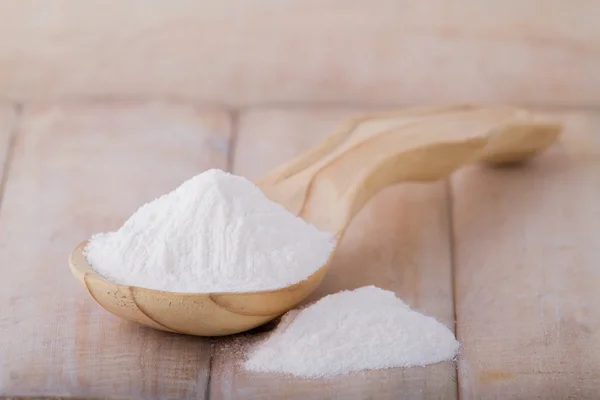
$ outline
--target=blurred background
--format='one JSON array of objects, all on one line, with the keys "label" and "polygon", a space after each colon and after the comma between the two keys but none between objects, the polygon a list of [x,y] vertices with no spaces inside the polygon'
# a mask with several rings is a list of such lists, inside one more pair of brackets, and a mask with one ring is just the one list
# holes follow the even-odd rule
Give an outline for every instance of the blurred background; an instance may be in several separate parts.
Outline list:
[{"label": "blurred background", "polygon": [[173,0],[85,0],[1,0],[0,5],[0,94],[2,101],[23,103],[41,100],[156,99],[232,107],[244,107],[285,104],[319,104],[398,105],[463,101],[514,103],[539,106],[596,106],[600,101],[600,45],[599,2],[592,0],[505,0],[425,1],[403,0],[251,0]]}]

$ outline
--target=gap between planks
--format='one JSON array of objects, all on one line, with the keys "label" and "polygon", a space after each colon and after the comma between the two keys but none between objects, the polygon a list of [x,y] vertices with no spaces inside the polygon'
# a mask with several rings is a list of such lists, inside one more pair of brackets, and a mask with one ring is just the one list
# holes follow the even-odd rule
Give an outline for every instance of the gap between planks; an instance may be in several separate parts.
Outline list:
[{"label": "gap between planks", "polygon": [[0,168],[0,209],[2,206],[5,188],[9,176],[14,150],[16,140],[18,133],[23,107],[19,104],[12,104],[8,106],[8,112],[12,113],[12,117],[9,117],[8,128],[8,137],[3,155],[4,159]]}]

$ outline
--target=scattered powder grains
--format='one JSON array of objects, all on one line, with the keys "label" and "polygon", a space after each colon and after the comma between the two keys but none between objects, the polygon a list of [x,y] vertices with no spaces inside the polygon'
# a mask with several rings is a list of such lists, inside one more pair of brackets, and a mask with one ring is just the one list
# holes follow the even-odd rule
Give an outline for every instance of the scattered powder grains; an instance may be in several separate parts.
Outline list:
[{"label": "scattered powder grains", "polygon": [[351,291],[345,291],[325,297],[308,307],[299,311],[293,311],[285,315],[280,324],[266,340],[252,349],[244,365],[249,371],[285,373],[308,378],[329,377],[355,371],[396,367],[422,366],[447,360],[454,359],[460,345],[450,330],[434,319],[412,310],[392,292],[369,286]]},{"label": "scattered powder grains", "polygon": [[92,237],[84,250],[87,260],[94,270],[107,279],[120,283],[160,290],[180,292],[236,292],[278,289],[304,280],[326,263],[335,243],[332,234],[323,232],[287,211],[283,206],[268,199],[256,185],[243,178],[214,168],[192,178],[173,191],[139,208],[118,231],[98,234]]}]

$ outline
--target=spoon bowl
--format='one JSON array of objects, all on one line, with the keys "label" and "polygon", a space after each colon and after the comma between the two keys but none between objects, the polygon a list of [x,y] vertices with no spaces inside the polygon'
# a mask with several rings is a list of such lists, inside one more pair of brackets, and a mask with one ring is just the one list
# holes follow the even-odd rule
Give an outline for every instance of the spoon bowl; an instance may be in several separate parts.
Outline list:
[{"label": "spoon bowl", "polygon": [[[399,112],[366,116],[349,121],[319,145],[293,160],[269,172],[256,182],[268,198],[283,205],[287,210],[319,228],[336,235],[338,246],[351,220],[373,196],[387,186],[402,182],[424,182],[444,179],[461,166],[474,162],[504,165],[523,161],[552,145],[560,135],[561,125],[544,121],[524,110],[508,107],[481,107],[460,105],[451,107],[415,108]],[[69,262],[72,274],[87,290],[94,300],[112,314],[159,330],[199,336],[222,336],[246,331],[272,320],[298,305],[316,289],[324,278],[335,251],[330,256],[328,262],[310,276],[295,284],[275,290],[233,293],[176,293],[119,284],[103,278],[87,263],[83,250],[88,242],[83,242],[72,251]]]},{"label": "spoon bowl", "polygon": [[211,293],[187,293],[169,292],[119,284],[105,279],[94,271],[85,258],[83,251],[88,241],[82,243],[73,250],[69,259],[70,268],[73,275],[87,290],[94,300],[111,313],[122,318],[159,330],[199,336],[219,336],[242,332],[261,325],[276,318],[295,306],[313,292],[320,284],[327,270],[325,265],[306,279],[300,282],[282,289],[257,292]]}]

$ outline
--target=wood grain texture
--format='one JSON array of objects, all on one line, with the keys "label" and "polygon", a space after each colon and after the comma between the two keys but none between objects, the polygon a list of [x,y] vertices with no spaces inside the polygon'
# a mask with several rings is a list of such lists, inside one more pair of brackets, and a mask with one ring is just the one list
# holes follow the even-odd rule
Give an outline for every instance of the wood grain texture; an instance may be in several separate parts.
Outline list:
[{"label": "wood grain texture", "polygon": [[[16,107],[0,105],[0,182],[3,182],[4,169],[8,162],[7,158],[9,154],[11,139],[15,132],[18,121]],[[0,195],[2,192],[2,187],[0,187]],[[0,205],[1,203],[1,194],[0,196]]]},{"label": "wood grain texture", "polygon": [[[395,292],[416,309],[437,318],[453,329],[453,314],[448,211],[446,184],[442,183],[421,185],[411,184],[385,190],[357,216],[347,233],[322,285],[306,302],[312,302],[328,294],[372,284]],[[315,399],[328,398],[351,399],[377,398],[400,399],[436,398],[453,399],[456,394],[455,370],[453,363],[442,363],[423,368],[397,369],[359,373],[328,380],[305,380],[270,374],[255,374],[244,371],[239,365],[248,346],[257,341],[257,336],[245,335],[217,343],[213,355],[210,394],[214,399]],[[354,115],[354,111],[337,110],[333,111],[308,111],[301,113],[281,111],[259,111],[242,114],[235,161],[235,172],[253,177],[312,146],[331,132],[341,119]]]},{"label": "wood grain texture", "polygon": [[565,122],[566,130],[561,143],[523,168],[505,169],[472,168],[456,175],[453,181],[456,276],[455,286],[458,335],[463,347],[459,371],[461,399],[596,399],[600,394],[600,324],[598,284],[600,277],[600,115],[589,113],[563,113],[555,115]]},{"label": "wood grain texture", "polygon": [[204,398],[209,371],[210,343],[204,340],[150,330],[118,319],[99,307],[69,273],[66,257],[75,245],[95,232],[117,228],[139,205],[175,187],[184,180],[210,167],[225,167],[228,151],[229,117],[221,112],[200,112],[192,107],[155,104],[137,105],[117,103],[102,105],[47,106],[25,107],[0,215],[0,395],[39,395],[136,398]]},{"label": "wood grain texture", "polygon": [[529,0],[486,1],[470,0],[458,3],[448,0],[361,0],[291,1],[255,0],[250,3],[233,0],[171,1],[57,0],[44,4],[34,0],[3,0],[0,4],[0,98],[18,100],[121,96],[130,98],[167,97],[231,105],[283,102],[389,103],[393,104],[468,101],[561,105],[600,105],[600,26],[597,22],[600,3],[586,0],[561,1]]}]

